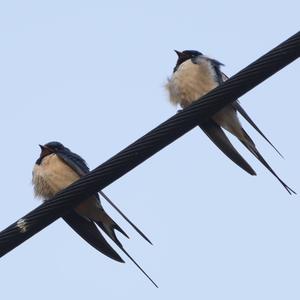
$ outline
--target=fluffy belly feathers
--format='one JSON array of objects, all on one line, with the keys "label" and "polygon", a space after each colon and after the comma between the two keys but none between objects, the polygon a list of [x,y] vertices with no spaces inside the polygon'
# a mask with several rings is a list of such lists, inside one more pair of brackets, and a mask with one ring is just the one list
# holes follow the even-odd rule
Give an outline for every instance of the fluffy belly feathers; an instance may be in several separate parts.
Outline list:
[{"label": "fluffy belly feathers", "polygon": [[48,156],[43,159],[41,165],[35,165],[33,171],[33,182],[35,195],[42,198],[46,200],[54,196],[56,193],[65,188],[75,181],[79,179],[78,174],[74,171],[62,161],[56,154],[53,154]]},{"label": "fluffy belly feathers", "polygon": [[169,92],[170,96],[170,101],[175,104],[180,104],[183,108],[187,106],[207,93],[218,85],[214,78],[213,71],[209,65],[205,62],[198,64],[194,64],[190,59],[180,65],[178,69],[169,80],[166,87]]},{"label": "fluffy belly feathers", "polygon": [[[71,168],[66,164],[55,154],[51,154],[51,155],[44,157],[40,165],[35,164],[33,171],[33,176],[32,180],[34,187],[34,191],[36,196],[42,198],[43,200],[47,200],[51,198],[58,192],[65,188],[80,178],[78,174]],[[77,213],[84,217],[94,220],[100,220],[103,218],[104,212],[100,202],[94,195],[84,201],[74,208]]]},{"label": "fluffy belly feathers", "polygon": [[[171,102],[176,105],[179,105],[184,108],[206,94],[211,90],[218,86],[218,83],[215,78],[216,74],[209,63],[203,59],[196,64],[189,60],[181,64],[176,72],[171,77],[166,85],[166,87],[169,92]],[[232,105],[228,105],[212,116],[213,120],[222,127],[244,141],[244,135],[235,110]]]}]

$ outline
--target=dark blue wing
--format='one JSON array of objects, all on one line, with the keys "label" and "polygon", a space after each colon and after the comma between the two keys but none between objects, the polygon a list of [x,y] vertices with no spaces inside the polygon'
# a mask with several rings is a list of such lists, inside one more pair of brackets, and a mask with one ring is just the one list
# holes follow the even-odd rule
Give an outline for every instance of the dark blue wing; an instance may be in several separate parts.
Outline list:
[{"label": "dark blue wing", "polygon": [[229,158],[235,163],[247,172],[252,175],[256,175],[255,171],[250,166],[233,146],[219,125],[212,120],[209,120],[200,124],[199,125],[199,126],[206,134],[217,147]]},{"label": "dark blue wing", "polygon": [[[72,169],[81,177],[82,177],[88,173],[89,173],[89,168],[87,165],[87,164],[83,158],[77,154],[72,152],[68,150],[69,151],[61,151],[57,152],[58,157],[62,160]],[[98,193],[96,193],[95,196],[100,203],[100,199]]]},{"label": "dark blue wing", "polygon": [[89,172],[89,168],[87,165],[87,164],[84,159],[77,154],[70,151],[61,151],[57,152],[58,157],[60,158],[71,168],[81,177],[85,175]]},{"label": "dark blue wing", "polygon": [[93,222],[86,219],[80,216],[74,211],[72,209],[67,215],[63,216],[64,221],[78,234],[87,242],[96,249],[105,255],[115,260],[120,262],[124,262],[122,258],[118,254],[108,243],[104,238],[101,233]]},{"label": "dark blue wing", "polygon": [[[58,157],[63,161],[71,168],[81,177],[89,173],[89,169],[85,161],[78,155],[74,153],[69,150],[65,151],[63,151],[57,152]],[[141,230],[132,222],[126,216],[103,192],[100,192],[105,199],[114,207],[133,228],[145,239],[151,244],[153,244],[151,242]],[[101,206],[101,204],[100,198],[98,194],[98,193],[95,193],[95,196]],[[127,236],[125,232],[121,231],[121,232]],[[121,227],[118,231],[122,230]]]},{"label": "dark blue wing", "polygon": [[[100,232],[94,223],[94,222],[84,218],[78,214],[73,210],[71,210],[63,217],[64,221],[86,241],[96,249],[107,256],[115,260],[120,262],[124,262],[114,249],[109,245]],[[90,171],[85,161],[78,155],[68,150],[57,152],[58,157],[64,162],[72,169],[81,177],[85,175]],[[96,192],[95,196],[100,203],[99,196]]]},{"label": "dark blue wing", "polygon": [[220,67],[224,65],[220,62],[214,59],[210,59],[210,60],[215,72],[216,79],[219,85],[224,82],[222,74]]},{"label": "dark blue wing", "polygon": [[201,63],[198,61],[198,57],[199,58],[205,59],[210,62],[212,67],[215,72],[215,78],[216,82],[220,85],[224,81],[222,75],[222,73],[220,67],[224,65],[225,64],[223,64],[217,60],[210,58],[206,56],[203,56],[202,55],[200,56],[199,56],[191,58],[191,61],[196,64]]}]

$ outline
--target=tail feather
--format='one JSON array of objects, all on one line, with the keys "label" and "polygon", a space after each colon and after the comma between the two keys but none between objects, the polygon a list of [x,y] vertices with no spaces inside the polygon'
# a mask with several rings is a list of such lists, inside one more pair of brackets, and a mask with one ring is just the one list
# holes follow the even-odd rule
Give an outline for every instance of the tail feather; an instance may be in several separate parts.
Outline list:
[{"label": "tail feather", "polygon": [[105,220],[103,221],[96,221],[95,219],[96,224],[115,242],[119,247],[122,247],[122,245],[120,241],[118,239],[115,233],[115,230],[119,231],[121,233],[126,237],[129,238],[129,237],[119,225],[117,224],[104,212],[105,216]]},{"label": "tail feather", "polygon": [[[278,150],[271,142],[263,133],[257,126],[254,122],[242,107],[237,99],[233,104],[232,102],[233,107],[237,110],[252,127],[264,138],[283,159],[283,156]],[[222,77],[223,81],[226,81],[229,77],[223,73],[222,72]]]},{"label": "tail feather", "polygon": [[240,139],[240,140],[243,144],[259,161],[268,169],[270,173],[274,175],[277,179],[283,186],[287,191],[290,194],[296,194],[296,192],[290,188],[287,184],[285,184],[282,180],[275,172],[271,167],[266,161],[257,149],[255,145],[247,133],[243,130],[245,137],[246,140],[249,140],[249,142],[247,142],[243,140]]},{"label": "tail feather", "polygon": [[148,238],[134,223],[130,221],[122,211],[110,200],[104,192],[100,191],[100,195],[103,196],[105,200],[109,202],[109,204],[113,206],[119,213],[134,229],[147,241],[152,245],[152,243]]},{"label": "tail feather", "polygon": [[257,126],[254,122],[242,107],[239,103],[238,101],[237,101],[233,103],[233,105],[235,108],[254,129],[265,139],[278,154],[283,158],[284,158],[282,154],[279,151],[272,143],[264,134]]},{"label": "tail feather", "polygon": [[158,286],[153,280],[142,268],[125,249],[121,246],[119,246],[119,247],[122,251],[136,266],[152,283],[157,289],[158,287]]},{"label": "tail feather", "polygon": [[152,279],[141,267],[130,255],[123,247],[121,243],[117,238],[114,230],[117,230],[124,234],[127,238],[128,237],[126,233],[106,214],[105,216],[105,220],[104,222],[100,221],[95,221],[100,228],[111,238],[122,251],[137,267],[153,284],[155,286],[158,288],[157,284],[152,280]]},{"label": "tail feather", "polygon": [[125,232],[119,225],[115,224],[114,228],[113,226],[114,229],[119,231],[121,233],[126,237],[129,239],[129,237]]},{"label": "tail feather", "polygon": [[217,147],[229,158],[236,164],[251,175],[256,175],[255,171],[252,168],[238,152],[231,143],[230,141],[219,125],[212,120],[209,120],[205,122],[198,125],[206,134]]},{"label": "tail feather", "polygon": [[91,221],[77,214],[75,211],[71,210],[69,213],[62,217],[68,225],[87,242],[96,249],[105,255],[119,262],[124,262],[117,252],[112,248],[104,238],[99,230],[95,224]]}]

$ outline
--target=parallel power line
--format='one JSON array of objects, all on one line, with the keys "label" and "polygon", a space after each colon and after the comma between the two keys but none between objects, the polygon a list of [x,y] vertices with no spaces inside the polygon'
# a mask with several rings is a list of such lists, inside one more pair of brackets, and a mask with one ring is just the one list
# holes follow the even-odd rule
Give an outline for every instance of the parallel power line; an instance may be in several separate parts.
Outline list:
[{"label": "parallel power line", "polygon": [[47,226],[63,215],[69,210],[96,192],[103,189],[116,180],[174,141],[211,116],[228,104],[232,102],[296,59],[300,56],[300,31],[281,44],[242,70],[222,84],[195,102],[152,130],[117,154],[83,177],[59,193],[49,201],[45,202],[17,221],[5,229],[0,234],[0,256],[4,255]]}]

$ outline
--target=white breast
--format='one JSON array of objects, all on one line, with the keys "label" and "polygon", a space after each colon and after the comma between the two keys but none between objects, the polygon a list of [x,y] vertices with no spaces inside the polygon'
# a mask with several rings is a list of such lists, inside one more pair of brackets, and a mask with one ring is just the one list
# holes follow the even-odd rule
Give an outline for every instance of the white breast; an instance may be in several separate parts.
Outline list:
[{"label": "white breast", "polygon": [[46,200],[52,197],[59,191],[65,188],[75,181],[79,179],[78,174],[74,171],[67,165],[55,154],[45,156],[40,165],[35,164],[33,171],[33,176],[32,180],[34,187],[34,191],[36,196],[43,198]]},{"label": "white breast", "polygon": [[[204,95],[216,87],[218,83],[215,78],[215,71],[210,63],[205,58],[201,56],[197,58],[197,64],[193,63],[190,59],[181,64],[177,70],[169,80],[166,86],[170,96],[170,101],[175,104],[179,104],[184,108]],[[238,119],[236,111],[231,104],[228,105],[218,112],[212,117],[215,122],[242,140],[244,137],[242,127]],[[227,76],[223,75],[223,81],[228,80]]]},{"label": "white breast", "polygon": [[172,76],[167,83],[166,87],[169,92],[170,97],[170,101],[175,104],[179,104],[183,107],[185,107],[205,94],[217,86],[218,84],[215,79],[215,73],[211,65],[207,60],[199,58],[197,64],[193,63],[190,59],[181,64],[177,70]]}]

